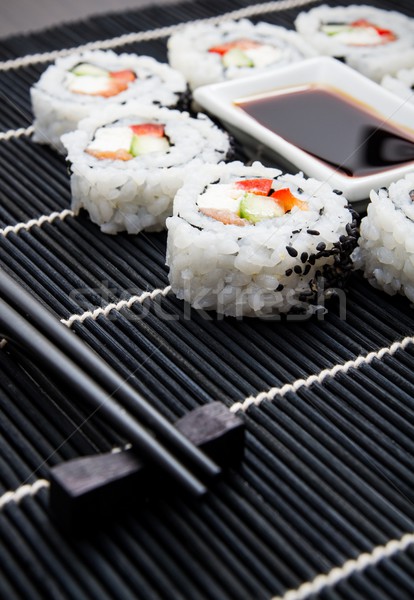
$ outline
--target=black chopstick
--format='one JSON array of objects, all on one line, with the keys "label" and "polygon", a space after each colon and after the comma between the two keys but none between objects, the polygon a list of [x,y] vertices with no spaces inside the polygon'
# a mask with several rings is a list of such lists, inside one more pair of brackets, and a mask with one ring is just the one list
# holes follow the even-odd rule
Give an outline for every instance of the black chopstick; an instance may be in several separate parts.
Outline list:
[{"label": "black chopstick", "polygon": [[182,459],[190,464],[202,474],[213,478],[221,472],[219,467],[175,428],[130,385],[112,368],[96,354],[71,331],[61,323],[10,276],[4,270],[0,268],[0,298],[4,299],[20,313],[24,315],[33,326],[75,363],[79,366],[106,390],[109,394],[117,399],[123,407],[134,414],[162,439],[164,443],[176,452]]},{"label": "black chopstick", "polygon": [[200,496],[207,492],[204,485],[200,482],[155,438],[115,400],[88,375],[58,348],[23,317],[4,301],[0,298],[0,331],[2,335],[13,343],[17,343],[18,347],[28,351],[30,356],[35,356],[37,363],[50,370],[72,389],[88,408],[92,410],[92,416],[98,413],[105,418],[111,427],[127,438],[134,448],[139,450],[146,458],[159,466],[193,495]]},{"label": "black chopstick", "polygon": [[69,386],[92,412],[91,416],[98,413],[105,418],[108,423],[122,435],[149,460],[155,463],[182,485],[187,491],[197,496],[203,495],[207,491],[204,485],[200,482],[155,438],[101,387],[77,365],[21,315],[0,298],[0,332],[5,338],[18,345],[19,352],[22,349],[29,352],[29,356],[36,356],[36,362],[53,372],[63,382]]},{"label": "black chopstick", "polygon": [[[93,414],[99,410],[113,429],[126,436],[133,446],[138,449],[148,460],[156,463],[176,480],[188,491],[197,496],[204,494],[207,490],[203,484],[166,448],[137,421],[134,416],[127,413],[124,406],[112,398],[112,393],[99,386],[97,382],[54,343],[4,300],[0,300],[0,332],[7,338],[30,353],[44,367],[52,371],[72,389],[83,403],[93,410]],[[202,459],[201,463],[203,467],[213,465],[208,474],[217,474],[221,470],[187,439],[174,429],[172,425],[150,406],[151,423],[155,432],[173,430],[168,439],[173,441],[180,448],[183,444],[186,455],[199,454]],[[78,348],[85,347],[86,351],[81,358],[89,353],[110,371],[109,365],[100,361],[96,355],[80,340],[75,337]],[[40,305],[51,321],[59,326],[66,335],[75,336],[53,318],[49,312]],[[131,387],[127,395],[131,404],[135,399],[135,391]],[[0,269],[0,285],[10,278]],[[141,410],[146,401],[138,394],[136,394]],[[27,293],[15,283],[23,298]],[[130,387],[120,379],[124,391]],[[40,304],[29,296],[35,306]],[[183,436],[185,443],[180,445]],[[160,422],[160,428],[156,429]]]}]

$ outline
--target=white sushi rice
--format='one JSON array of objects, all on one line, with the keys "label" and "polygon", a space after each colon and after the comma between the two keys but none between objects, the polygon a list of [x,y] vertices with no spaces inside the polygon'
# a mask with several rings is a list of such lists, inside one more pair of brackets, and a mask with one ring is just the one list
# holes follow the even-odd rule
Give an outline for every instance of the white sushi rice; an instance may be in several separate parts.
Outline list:
[{"label": "white sushi rice", "polygon": [[[169,38],[168,43],[168,54],[170,65],[182,73],[193,90],[199,86],[234,78],[246,76],[279,66],[284,66],[315,54],[311,47],[294,32],[278,26],[262,22],[255,24],[246,19],[236,21],[226,21],[217,25],[197,24],[192,23]],[[270,47],[259,53],[256,59],[259,66],[251,67],[241,67],[231,66],[225,69],[220,55],[209,51],[212,47],[242,39],[247,39]],[[268,50],[272,55],[271,61],[267,65],[266,54]]]},{"label": "white sushi rice", "polygon": [[[414,172],[391,184],[389,188],[371,192],[371,202],[368,206],[367,216],[362,219],[359,246],[355,251],[353,255],[355,267],[363,270],[365,276],[374,287],[381,289],[392,296],[398,293],[404,294],[414,303]],[[409,196],[412,190],[413,199]]]},{"label": "white sushi rice", "polygon": [[414,104],[414,68],[411,69],[401,69],[394,76],[388,75],[384,76],[380,84],[385,88],[401,97],[401,98]]},{"label": "white sushi rice", "polygon": [[[79,123],[79,129],[62,137],[62,141],[68,153],[68,160],[71,166],[72,209],[86,208],[92,221],[100,225],[102,232],[114,234],[124,230],[134,235],[144,229],[154,231],[163,229],[167,215],[171,215],[173,198],[189,172],[199,172],[206,163],[216,163],[225,158],[230,148],[229,137],[204,115],[192,119],[186,112],[142,106],[139,102],[130,102],[122,106],[108,106],[96,115]],[[85,152],[97,129],[119,122],[121,125],[147,123],[165,124],[165,134],[171,143],[167,152],[153,152],[127,161],[96,158]]]},{"label": "white sushi rice", "polygon": [[[137,100],[146,105],[159,105],[174,108],[187,88],[186,83],[182,75],[167,64],[161,63],[151,57],[125,53],[120,55],[109,51],[87,51],[59,59],[44,72],[39,80],[31,89],[31,98],[34,117],[34,141],[51,145],[60,152],[64,151],[60,138],[64,134],[75,129],[81,120],[109,105],[118,105],[131,100]],[[74,93],[68,89],[67,82],[70,70],[80,63],[89,63],[110,71],[131,70],[137,75],[136,79],[128,85],[127,89],[114,96],[108,98],[92,95]]]},{"label": "white sushi rice", "polygon": [[[297,310],[310,311],[309,302],[314,301],[319,287],[333,284],[332,273],[341,278],[341,265],[349,264],[348,258],[356,243],[354,216],[347,206],[346,199],[332,190],[328,184],[306,178],[302,175],[281,175],[279,170],[267,168],[257,162],[249,168],[235,161],[226,165],[208,166],[187,180],[174,199],[174,216],[168,219],[167,263],[170,269],[169,277],[172,288],[176,295],[198,309],[211,310],[230,316],[266,316]],[[295,196],[308,203],[308,211],[296,208],[280,217],[245,226],[227,225],[198,211],[197,199],[211,182],[225,184],[246,178],[278,178],[281,187],[288,187]],[[321,243],[326,245],[321,252]]]},{"label": "white sushi rice", "polygon": [[[381,9],[366,5],[355,5],[330,7],[326,5],[321,5],[310,10],[299,14],[295,22],[298,33],[320,54],[344,59],[346,63],[368,77],[379,82],[385,74],[393,74],[400,69],[414,66],[414,20],[399,12]],[[343,34],[335,35],[329,35],[321,30],[322,25],[329,23],[351,23],[363,19],[383,29],[391,30],[397,39],[381,44],[370,44],[368,39],[361,38],[358,43],[356,39],[348,40],[356,43],[348,43]]]}]

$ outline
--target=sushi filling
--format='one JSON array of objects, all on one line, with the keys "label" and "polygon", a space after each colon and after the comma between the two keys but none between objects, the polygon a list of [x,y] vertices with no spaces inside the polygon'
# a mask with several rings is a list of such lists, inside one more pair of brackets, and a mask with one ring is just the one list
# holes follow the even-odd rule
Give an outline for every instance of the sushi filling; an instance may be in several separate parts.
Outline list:
[{"label": "sushi filling", "polygon": [[136,157],[156,152],[167,152],[171,146],[168,138],[165,134],[165,126],[161,124],[149,123],[132,125],[105,127],[97,129],[94,138],[84,151],[98,159],[107,159],[128,161]]},{"label": "sushi filling", "polygon": [[321,25],[321,31],[328,36],[334,37],[336,41],[351,46],[372,46],[383,45],[396,40],[396,36],[391,30],[382,28],[364,19],[360,19],[351,23],[337,22],[326,23]]},{"label": "sushi filling", "polygon": [[254,67],[258,68],[265,67],[279,60],[282,55],[282,51],[268,44],[264,44],[248,39],[243,39],[225,43],[209,48],[208,52],[220,55],[222,63],[225,68],[234,67]]},{"label": "sushi filling", "polygon": [[127,89],[130,84],[135,81],[137,77],[135,73],[131,70],[110,71],[89,63],[80,63],[67,72],[65,81],[67,89],[72,93],[81,94],[92,96],[111,97],[119,94]]},{"label": "sushi filling", "polygon": [[286,187],[276,189],[274,179],[247,179],[228,184],[210,184],[203,193],[199,195],[197,202],[198,209],[203,214],[227,225],[233,225],[242,226],[259,223],[263,221],[280,217],[296,207],[301,210],[307,210],[308,204],[298,198]]}]

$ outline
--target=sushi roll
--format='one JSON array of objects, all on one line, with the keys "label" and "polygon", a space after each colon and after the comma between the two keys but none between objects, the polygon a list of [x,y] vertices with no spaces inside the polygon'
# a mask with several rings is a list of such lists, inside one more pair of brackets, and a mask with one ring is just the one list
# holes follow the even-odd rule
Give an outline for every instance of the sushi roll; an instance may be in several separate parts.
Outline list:
[{"label": "sushi roll", "polygon": [[77,130],[63,136],[62,141],[66,149],[71,172],[72,206],[74,211],[84,208],[88,211],[92,221],[100,226],[103,232],[113,234],[123,231],[134,234],[144,230],[158,231],[165,226],[165,220],[172,212],[172,202],[175,194],[189,172],[200,170],[205,163],[217,163],[226,158],[230,148],[229,136],[215,125],[204,114],[192,119],[187,113],[162,108],[146,107],[138,103],[131,102],[121,106],[109,106],[96,115],[81,122]]},{"label": "sushi roll", "polygon": [[295,21],[295,25],[298,32],[319,54],[331,56],[342,59],[348,64],[370,78],[379,82],[386,73],[393,73],[402,68],[414,64],[414,20],[398,12],[380,9],[366,5],[355,5],[330,7],[326,5],[322,5],[305,12],[300,13]]},{"label": "sushi roll", "polygon": [[31,89],[31,98],[34,117],[34,141],[51,145],[60,152],[64,150],[60,138],[64,134],[77,128],[79,121],[111,104],[121,104],[131,100],[137,100],[146,105],[159,105],[174,108],[186,92],[187,86],[182,75],[165,64],[161,63],[150,57],[131,54],[122,54],[118,55],[111,51],[89,51],[59,59],[44,72],[39,80]]},{"label": "sushi roll", "polygon": [[246,19],[238,21],[226,21],[217,25],[201,23],[197,24],[191,23],[168,39],[168,54],[170,65],[182,73],[193,90],[199,86],[248,75],[279,66],[284,66],[315,54],[313,50],[293,31],[263,22],[255,24]]},{"label": "sushi roll", "polygon": [[414,302],[414,174],[409,174],[404,178],[392,183],[388,189],[384,188],[370,193],[371,202],[368,206],[367,216],[362,219],[360,231],[361,235],[358,246],[353,255],[355,267],[363,270],[365,276],[374,287],[381,289],[392,296],[398,293],[404,294],[410,301]]},{"label": "sushi roll", "polygon": [[405,100],[414,103],[414,68],[409,69],[401,69],[393,76],[389,75],[385,75],[381,82],[383,87],[396,94]]},{"label": "sushi roll", "polygon": [[168,219],[167,261],[170,283],[175,294],[197,308],[235,317],[250,316],[267,317],[291,311],[309,313],[315,310],[311,307],[329,288],[340,287],[351,267],[350,255],[356,246],[357,234],[356,214],[349,206],[341,192],[333,191],[328,184],[305,178],[302,174],[290,175],[268,168],[257,162],[249,168],[235,161],[226,165],[208,166],[190,178],[178,192],[174,201],[174,215]]}]

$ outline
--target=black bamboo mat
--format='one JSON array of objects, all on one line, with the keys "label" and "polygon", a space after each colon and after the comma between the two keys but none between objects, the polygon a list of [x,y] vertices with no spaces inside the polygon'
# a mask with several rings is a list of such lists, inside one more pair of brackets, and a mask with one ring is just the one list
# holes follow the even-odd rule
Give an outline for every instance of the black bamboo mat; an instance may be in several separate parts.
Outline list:
[{"label": "black bamboo mat", "polygon": [[[8,271],[134,385],[172,421],[195,407],[217,399],[242,414],[247,428],[245,459],[201,504],[166,494],[134,510],[124,511],[97,532],[76,540],[65,536],[52,523],[47,512],[49,467],[70,458],[102,451],[124,444],[96,418],[88,420],[69,395],[27,360],[17,363],[4,346],[0,352],[0,527],[0,598],[61,599],[236,599],[411,600],[414,596],[414,439],[413,310],[405,298],[392,298],[371,288],[358,273],[351,278],[345,304],[331,307],[327,314],[306,321],[218,319],[215,315],[192,311],[168,292],[164,234],[105,236],[82,214],[76,217],[65,212],[70,206],[69,182],[64,161],[47,148],[33,144],[28,136],[0,139],[0,262]],[[0,61],[74,46],[220,14],[248,6],[244,1],[214,0],[208,4],[200,1],[101,17],[28,36],[0,40]],[[0,68],[1,131],[30,126],[29,87],[50,62]],[[114,49],[147,53],[165,61],[165,37],[118,46]],[[290,27],[299,9],[287,8],[254,17]],[[370,4],[414,14],[406,2],[380,0]],[[110,312],[104,308],[125,301]]]}]

